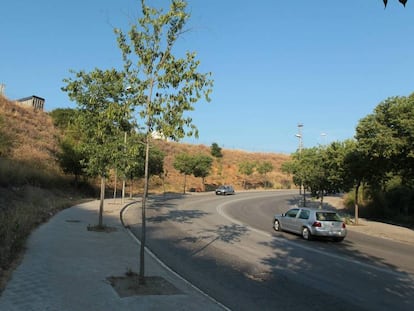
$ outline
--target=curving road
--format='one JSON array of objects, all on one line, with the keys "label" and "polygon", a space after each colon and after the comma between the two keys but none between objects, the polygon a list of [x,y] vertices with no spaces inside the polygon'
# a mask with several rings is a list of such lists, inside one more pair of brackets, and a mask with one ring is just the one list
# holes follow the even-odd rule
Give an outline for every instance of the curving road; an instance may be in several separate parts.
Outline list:
[{"label": "curving road", "polygon": [[[232,310],[391,310],[411,310],[414,303],[414,245],[401,244],[352,232],[342,244],[325,241],[305,241],[293,234],[274,232],[272,228],[272,214],[286,211],[296,200],[296,191],[275,191],[271,192],[253,192],[239,193],[234,196],[217,196],[213,194],[191,195],[168,198],[155,198],[147,212],[147,246],[165,263],[185,278]],[[131,221],[140,217],[139,209],[133,209],[128,214],[128,222],[139,238],[140,223]]]}]

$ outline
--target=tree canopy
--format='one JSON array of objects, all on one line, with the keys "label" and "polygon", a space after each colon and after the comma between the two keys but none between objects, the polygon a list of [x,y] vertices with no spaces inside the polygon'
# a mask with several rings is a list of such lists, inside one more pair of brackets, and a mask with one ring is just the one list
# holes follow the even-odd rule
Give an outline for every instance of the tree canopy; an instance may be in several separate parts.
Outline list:
[{"label": "tree canopy", "polygon": [[133,106],[134,110],[141,119],[138,123],[143,125],[145,152],[145,162],[144,191],[142,199],[142,227],[139,280],[144,284],[144,265],[146,218],[145,214],[148,189],[151,134],[156,131],[166,138],[176,141],[186,136],[193,136],[198,137],[198,131],[188,113],[194,110],[194,106],[203,96],[208,103],[213,83],[210,78],[211,73],[198,73],[199,62],[196,58],[196,53],[187,51],[184,56],[173,53],[173,48],[186,30],[184,28],[190,16],[186,10],[188,2],[181,0],[172,0],[168,11],[164,13],[163,9],[159,9],[148,6],[145,0],[141,0],[141,14],[136,23],[133,23],[127,33],[119,29],[114,29],[122,56],[126,81],[129,91],[129,101]]}]

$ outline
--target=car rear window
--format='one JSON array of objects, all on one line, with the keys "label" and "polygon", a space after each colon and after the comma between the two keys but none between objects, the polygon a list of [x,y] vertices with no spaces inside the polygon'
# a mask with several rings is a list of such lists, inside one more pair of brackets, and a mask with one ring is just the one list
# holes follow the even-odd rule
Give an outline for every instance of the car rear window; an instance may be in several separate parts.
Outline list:
[{"label": "car rear window", "polygon": [[341,221],[341,219],[339,215],[337,213],[333,212],[316,212],[316,219],[319,221]]}]

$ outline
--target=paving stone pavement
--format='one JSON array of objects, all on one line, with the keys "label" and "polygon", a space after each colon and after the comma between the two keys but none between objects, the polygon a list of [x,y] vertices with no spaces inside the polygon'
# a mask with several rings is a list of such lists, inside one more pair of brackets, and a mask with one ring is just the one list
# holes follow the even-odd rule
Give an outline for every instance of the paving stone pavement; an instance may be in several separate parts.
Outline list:
[{"label": "paving stone pavement", "polygon": [[121,206],[108,199],[105,203],[104,224],[117,229],[111,233],[88,231],[86,226],[98,223],[98,212],[99,202],[95,201],[75,206],[56,214],[51,220],[34,231],[28,241],[27,250],[21,263],[14,273],[0,297],[0,311],[63,311],[150,310],[221,310],[226,309],[165,268],[150,255],[146,254],[146,276],[160,276],[175,286],[181,293],[177,295],[145,295],[120,298],[106,279],[111,276],[123,276],[129,270],[138,271],[139,247],[120,222],[119,215]]}]

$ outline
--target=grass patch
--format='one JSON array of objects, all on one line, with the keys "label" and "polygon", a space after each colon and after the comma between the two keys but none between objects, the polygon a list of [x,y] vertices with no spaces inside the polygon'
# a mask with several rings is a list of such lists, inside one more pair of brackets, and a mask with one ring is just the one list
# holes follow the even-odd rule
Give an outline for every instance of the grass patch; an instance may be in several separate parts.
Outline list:
[{"label": "grass patch", "polygon": [[41,224],[47,221],[57,212],[74,205],[83,201],[88,197],[88,193],[82,193],[78,188],[71,184],[70,179],[53,172],[41,169],[37,169],[25,163],[17,162],[1,158],[0,161],[0,293],[4,288],[5,284],[17,262],[24,251],[27,238],[33,230]]}]

